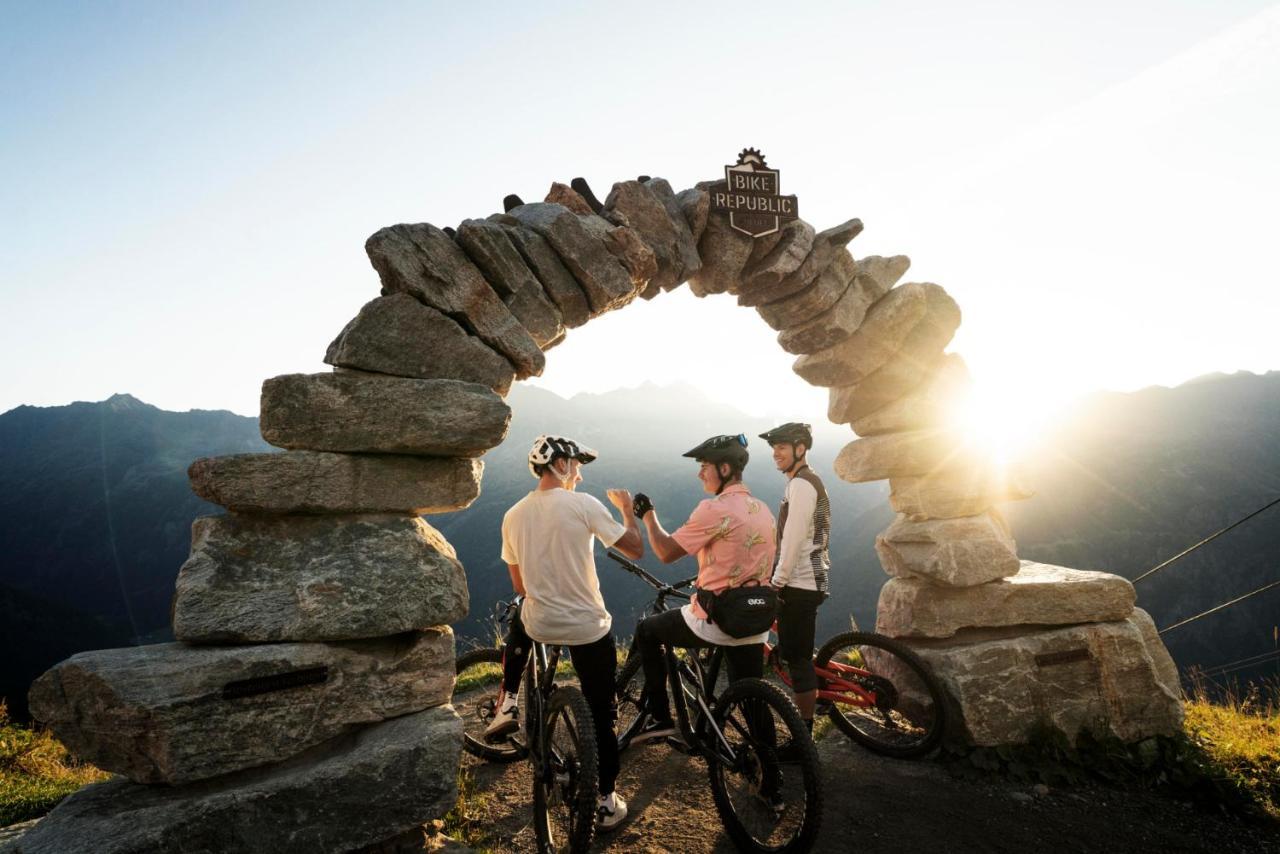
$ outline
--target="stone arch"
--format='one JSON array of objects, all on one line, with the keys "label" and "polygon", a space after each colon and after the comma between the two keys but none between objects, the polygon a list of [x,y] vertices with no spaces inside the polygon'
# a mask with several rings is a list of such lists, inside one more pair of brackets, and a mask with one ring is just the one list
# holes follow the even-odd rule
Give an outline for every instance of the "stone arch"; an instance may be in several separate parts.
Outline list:
[{"label": "stone arch", "polygon": [[[723,214],[709,210],[710,181],[678,193],[660,177],[618,182],[602,203],[582,181],[553,187],[545,202],[528,204],[509,196],[504,212],[449,228],[407,223],[378,230],[365,245],[383,288],[338,335],[325,354],[333,373],[274,377],[262,385],[261,434],[285,452],[197,460],[189,471],[194,491],[229,512],[199,519],[175,589],[174,644],[77,654],[33,684],[30,706],[78,755],[125,776],[68,798],[25,842],[24,851],[60,850],[68,838],[108,840],[99,850],[164,850],[198,837],[211,849],[354,850],[443,814],[452,804],[460,738],[451,708],[453,641],[449,626],[467,610],[466,579],[451,546],[420,515],[465,508],[479,495],[484,452],[503,441],[511,414],[503,398],[513,382],[542,373],[546,352],[589,319],[686,284],[699,296],[728,292],[774,327],[803,380],[830,389],[829,416],[858,433],[835,461],[838,476],[853,481],[889,479],[896,520],[876,541],[888,580],[880,598],[878,628],[912,643],[939,671],[959,715],[954,738],[980,744],[1020,741],[1037,725],[1053,725],[1071,735],[1087,725],[1133,740],[1178,726],[1177,672],[1126,580],[1022,562],[995,504],[1025,495],[943,427],[945,402],[969,381],[962,359],[945,351],[960,321],[960,310],[943,289],[930,283],[896,284],[910,265],[905,256],[856,258],[845,248],[863,227],[856,219],[819,232],[800,219],[755,240],[732,229]],[[317,819],[308,810],[317,799],[352,805]],[[411,792],[363,808],[369,790]],[[130,828],[107,827],[115,813],[128,809]]]}]

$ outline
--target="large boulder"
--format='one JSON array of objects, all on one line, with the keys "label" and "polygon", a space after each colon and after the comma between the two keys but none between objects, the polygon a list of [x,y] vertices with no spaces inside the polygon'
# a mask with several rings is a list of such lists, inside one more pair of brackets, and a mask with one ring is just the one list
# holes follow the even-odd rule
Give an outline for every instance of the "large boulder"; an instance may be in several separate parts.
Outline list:
[{"label": "large boulder", "polygon": [[545,238],[533,231],[520,225],[519,220],[506,214],[494,214],[488,220],[502,226],[529,268],[536,276],[548,297],[555,303],[565,327],[576,328],[585,324],[591,318],[591,308],[585,292]]},{"label": "large boulder", "polygon": [[890,506],[897,512],[914,521],[981,515],[999,503],[1029,498],[1033,493],[1021,486],[1014,474],[1001,467],[981,464],[967,468],[950,468],[931,474],[890,477]]},{"label": "large boulder", "polygon": [[479,494],[484,462],[468,458],[438,458],[380,454],[342,454],[306,451],[291,451],[280,453],[245,454],[197,459],[187,471],[194,492],[201,498],[236,512],[286,514],[345,514],[398,513],[416,515],[447,512],[468,507]]},{"label": "large boulder", "polygon": [[880,435],[857,439],[844,447],[836,457],[834,468],[838,476],[849,482],[864,482],[896,477],[929,475],[937,476],[946,471],[957,469],[972,471],[976,467],[987,463],[981,451],[967,444],[964,437],[951,430],[921,430]]},{"label": "large boulder", "polygon": [[329,346],[324,361],[333,366],[404,377],[426,379],[455,379],[482,384],[505,396],[516,373],[508,360],[441,312],[423,304],[410,295],[401,293],[375,299],[366,304]]},{"label": "large boulder", "polygon": [[325,451],[395,453],[434,456],[478,456],[501,443],[507,430],[511,410],[495,392],[481,385],[451,380],[426,380],[346,374],[291,374],[268,379],[262,385],[259,426],[264,440],[277,447]]},{"label": "large boulder", "polygon": [[378,639],[337,644],[303,643],[224,647],[193,647],[172,643],[79,653],[55,666],[33,682],[29,696],[31,711],[79,758],[140,783],[186,783],[282,761],[355,728],[449,702],[453,685],[454,638],[448,627]]},{"label": "large boulder", "polygon": [[509,359],[521,379],[540,374],[545,366],[545,357],[535,341],[499,298],[497,294],[449,235],[431,224],[399,224],[381,229],[366,241],[366,251],[382,282],[384,294],[405,293],[463,323],[485,342]]},{"label": "large boulder", "polygon": [[842,250],[835,255],[832,263],[805,289],[793,295],[777,301],[757,306],[756,311],[774,329],[781,330],[793,327],[810,320],[824,313],[837,303],[852,284],[857,273],[857,263],[847,251]]},{"label": "large boulder", "polygon": [[190,643],[244,643],[294,641],[336,641],[384,636],[454,622],[467,614],[468,591],[464,572],[450,543],[421,518],[393,516],[248,516],[230,514],[197,518],[193,523],[191,555],[178,572],[173,607],[173,628],[176,639]]},{"label": "large boulder", "polygon": [[829,347],[853,334],[858,329],[871,306],[888,291],[889,285],[887,280],[870,275],[855,274],[848,286],[830,309],[801,323],[790,326],[779,333],[778,340],[781,347],[788,352],[797,354],[812,353]]},{"label": "large boulder", "polygon": [[10,854],[61,854],[90,851],[96,854],[214,854],[218,852],[271,852],[275,854],[309,854],[350,851],[376,843],[446,814],[455,805],[457,772],[461,748],[461,722],[449,705],[408,715],[343,734],[283,764],[178,787],[138,785],[120,777],[89,786],[71,795],[22,837]]},{"label": "large boulder", "polygon": [[948,638],[963,629],[1031,625],[1061,625],[1126,619],[1133,610],[1135,594],[1132,584],[1120,576],[1023,561],[1017,574],[988,583],[964,587],[946,587],[920,577],[893,577],[882,587],[877,607],[877,632],[893,637]]},{"label": "large boulder", "polygon": [[900,514],[892,525],[876,538],[875,547],[883,568],[889,576],[925,579],[933,583],[951,586],[969,586],[983,584],[1019,573],[1020,563],[1016,555],[1016,544],[1003,520],[989,512],[981,515],[941,520],[913,521]]},{"label": "large boulder", "polygon": [[[950,341],[960,322],[960,311],[953,299],[938,285],[927,283],[908,283],[892,289],[866,313],[865,320],[857,331],[833,346],[805,355],[794,363],[793,370],[811,384],[830,387],[845,386],[862,382],[880,370],[894,364],[926,370],[931,367]],[[910,262],[903,256],[883,260],[878,267],[879,282],[892,284],[904,273]],[[912,384],[903,377],[896,384]],[[925,376],[922,372],[914,378],[917,383]]]},{"label": "large boulder", "polygon": [[600,235],[592,232],[584,222],[591,220],[559,204],[531,203],[515,207],[507,213],[521,224],[545,238],[578,282],[586,294],[593,316],[622,307],[632,301],[636,295],[636,287],[632,281],[630,272],[605,244]]},{"label": "large boulder", "polygon": [[1173,735],[1182,730],[1183,709],[1176,669],[1146,612],[1136,609],[1124,620],[1012,633],[1016,630],[971,630],[944,641],[913,640],[909,643],[939,678],[955,712],[953,738],[973,745],[990,746],[1025,743],[1047,731],[1060,733],[1071,742],[1083,731],[1133,742],[1155,735]]}]

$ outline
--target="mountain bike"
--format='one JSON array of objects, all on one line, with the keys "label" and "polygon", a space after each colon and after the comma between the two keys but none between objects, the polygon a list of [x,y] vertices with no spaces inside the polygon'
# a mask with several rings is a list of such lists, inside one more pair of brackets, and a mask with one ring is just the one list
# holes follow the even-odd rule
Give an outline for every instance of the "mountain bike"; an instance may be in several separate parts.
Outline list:
[{"label": "mountain bike", "polygon": [[[925,663],[911,650],[896,640],[875,633],[853,631],[835,635],[820,647],[813,660],[818,680],[818,710],[823,710],[837,727],[854,741],[876,753],[897,758],[913,758],[926,755],[938,745],[943,736],[946,723],[946,707],[939,682]],[[778,677],[790,687],[790,677],[775,647],[765,643],[766,660]]]},{"label": "mountain bike", "polygon": [[[667,676],[681,738],[671,737],[666,742],[682,752],[702,757],[707,763],[714,803],[728,835],[739,850],[754,852],[805,852],[813,847],[821,821],[823,799],[817,750],[795,704],[779,687],[757,678],[737,679],[715,694],[725,651],[719,647],[706,650],[666,651]],[[617,680],[619,751],[625,753],[645,721],[641,706],[643,679],[639,650],[633,646]],[[666,612],[668,599],[689,600],[690,594],[678,588],[688,587],[695,578],[670,586],[612,550],[607,555],[658,591],[651,613]]]},{"label": "mountain bike", "polygon": [[[597,799],[598,763],[594,724],[586,698],[578,687],[554,685],[562,648],[533,641],[520,690],[519,732],[500,744],[487,744],[482,733],[496,712],[496,689],[502,679],[502,649],[475,650],[457,658],[453,705],[464,721],[464,748],[473,755],[493,761],[510,762],[528,757],[532,766],[535,834],[539,853],[587,851],[595,831]],[[500,603],[501,622],[508,622],[518,606],[518,602]]]}]

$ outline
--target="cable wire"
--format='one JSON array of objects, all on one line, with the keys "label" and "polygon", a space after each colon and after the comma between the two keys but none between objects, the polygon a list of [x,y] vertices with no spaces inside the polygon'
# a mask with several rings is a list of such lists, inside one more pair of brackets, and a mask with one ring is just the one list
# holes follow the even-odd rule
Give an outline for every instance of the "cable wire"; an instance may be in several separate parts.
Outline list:
[{"label": "cable wire", "polygon": [[1247,666],[1259,660],[1263,660],[1274,657],[1280,656],[1280,649],[1274,649],[1268,651],[1210,667],[1196,669],[1197,674],[1208,676],[1234,668],[1238,666]]},{"label": "cable wire", "polygon": [[1241,524],[1268,509],[1280,503],[1280,496],[1262,507],[1239,520],[1221,529],[1174,556],[1156,566],[1134,579],[1131,583],[1136,583],[1150,576]]},{"label": "cable wire", "polygon": [[1188,618],[1162,629],[1158,633],[1163,634],[1245,600],[1251,597],[1276,587],[1280,587],[1280,580],[1276,580],[1260,588]]}]

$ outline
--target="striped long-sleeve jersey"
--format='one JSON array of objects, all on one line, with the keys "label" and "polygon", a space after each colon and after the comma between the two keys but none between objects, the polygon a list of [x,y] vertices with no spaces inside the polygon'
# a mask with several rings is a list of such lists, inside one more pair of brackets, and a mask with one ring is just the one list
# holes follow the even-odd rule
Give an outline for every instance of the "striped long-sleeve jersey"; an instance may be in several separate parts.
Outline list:
[{"label": "striped long-sleeve jersey", "polygon": [[776,587],[789,586],[817,591],[827,595],[829,591],[829,566],[830,505],[823,482],[806,464],[797,471],[787,484],[777,520],[777,556],[772,582]]}]

